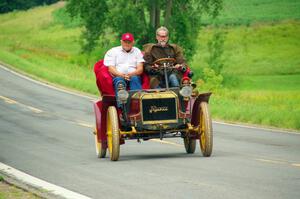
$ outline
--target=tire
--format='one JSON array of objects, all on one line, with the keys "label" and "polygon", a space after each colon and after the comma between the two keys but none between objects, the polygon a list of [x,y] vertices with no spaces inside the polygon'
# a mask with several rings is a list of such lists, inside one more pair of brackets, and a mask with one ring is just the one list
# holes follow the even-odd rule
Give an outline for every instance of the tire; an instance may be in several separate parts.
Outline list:
[{"label": "tire", "polygon": [[196,140],[194,139],[192,139],[187,136],[184,138],[184,144],[186,152],[186,153],[191,154],[195,152],[196,146]]},{"label": "tire", "polygon": [[199,127],[199,131],[198,129],[199,136],[200,148],[202,153],[204,157],[208,157],[211,156],[212,152],[213,144],[213,139],[212,122],[211,117],[209,112],[208,103],[206,102],[201,102],[199,108],[199,113],[200,115],[199,120],[200,118]]},{"label": "tire", "polygon": [[114,106],[110,106],[108,109],[107,114],[107,138],[108,150],[110,155],[110,159],[113,161],[117,161],[119,159],[120,147],[120,140],[119,125],[117,112],[115,107]]},{"label": "tire", "polygon": [[98,142],[98,136],[97,138],[98,134],[97,129],[95,129],[95,142],[96,154],[98,158],[105,158],[106,156],[106,150],[107,152],[106,148],[104,148],[106,149],[102,148],[102,146],[101,142]]}]

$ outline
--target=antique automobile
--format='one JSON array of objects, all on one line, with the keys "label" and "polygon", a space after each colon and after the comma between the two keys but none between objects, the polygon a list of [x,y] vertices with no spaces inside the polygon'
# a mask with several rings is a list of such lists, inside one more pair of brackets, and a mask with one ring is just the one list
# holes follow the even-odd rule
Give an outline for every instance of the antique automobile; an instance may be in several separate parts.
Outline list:
[{"label": "antique automobile", "polygon": [[120,154],[120,145],[125,143],[126,140],[134,139],[138,141],[146,141],[152,139],[161,139],[179,137],[183,138],[186,153],[194,153],[196,148],[196,140],[199,140],[201,152],[206,157],[212,156],[213,136],[212,123],[208,104],[211,93],[198,93],[194,86],[188,78],[182,83],[180,88],[169,88],[167,75],[170,70],[174,70],[173,64],[175,60],[172,58],[163,58],[156,61],[165,75],[165,81],[166,87],[158,89],[145,89],[138,91],[128,91],[122,87],[118,92],[118,100],[123,105],[121,109],[117,107],[116,98],[112,93],[102,94],[102,99],[94,103],[94,109],[96,118],[95,139],[97,157],[104,158],[108,149],[111,161],[118,161]]}]

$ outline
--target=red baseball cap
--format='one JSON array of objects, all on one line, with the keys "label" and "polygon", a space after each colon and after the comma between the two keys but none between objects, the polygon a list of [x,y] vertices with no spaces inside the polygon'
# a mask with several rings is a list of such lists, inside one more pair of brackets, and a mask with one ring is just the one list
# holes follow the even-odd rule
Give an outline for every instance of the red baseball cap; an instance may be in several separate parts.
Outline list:
[{"label": "red baseball cap", "polygon": [[133,42],[134,40],[134,36],[130,33],[125,33],[123,34],[121,39],[123,40],[121,41],[128,41]]}]

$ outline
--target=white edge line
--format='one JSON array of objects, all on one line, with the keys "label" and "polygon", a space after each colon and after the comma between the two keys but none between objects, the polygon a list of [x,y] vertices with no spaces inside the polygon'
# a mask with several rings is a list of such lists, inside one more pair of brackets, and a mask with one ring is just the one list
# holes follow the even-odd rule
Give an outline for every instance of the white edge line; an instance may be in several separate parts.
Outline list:
[{"label": "white edge line", "polygon": [[213,122],[213,123],[225,125],[239,127],[252,129],[256,129],[268,131],[272,132],[283,133],[293,134],[300,135],[300,132],[293,130],[290,131],[277,129],[268,128],[260,127],[250,126],[239,124],[233,124],[224,122],[214,121]]},{"label": "white edge line", "polygon": [[9,72],[13,73],[13,74],[30,81],[40,85],[42,85],[53,89],[56,90],[70,94],[77,96],[78,96],[92,100],[96,100],[97,99],[86,95],[80,94],[75,92],[69,91],[65,89],[59,88],[45,83],[37,80],[35,80],[25,75],[19,73],[15,71],[4,66],[0,63],[0,67],[5,70]]},{"label": "white edge line", "polygon": [[91,198],[69,190],[47,182],[45,181],[29,175],[14,168],[0,162],[0,171],[7,175],[7,176],[12,177],[17,180],[19,180],[24,183],[32,186],[36,188],[45,190],[52,194],[60,196],[64,198],[71,199],[91,199]]}]

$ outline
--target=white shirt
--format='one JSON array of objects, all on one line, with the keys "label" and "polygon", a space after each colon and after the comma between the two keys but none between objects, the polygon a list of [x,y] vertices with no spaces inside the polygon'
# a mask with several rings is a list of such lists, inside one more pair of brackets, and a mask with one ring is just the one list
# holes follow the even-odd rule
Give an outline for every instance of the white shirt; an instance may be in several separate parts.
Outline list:
[{"label": "white shirt", "polygon": [[138,48],[134,47],[132,48],[130,52],[126,52],[122,47],[123,46],[119,46],[111,49],[105,54],[104,61],[104,65],[108,67],[109,66],[115,66],[117,71],[121,72],[122,73],[127,74],[136,70],[139,63],[145,62],[145,61],[141,52]]}]

